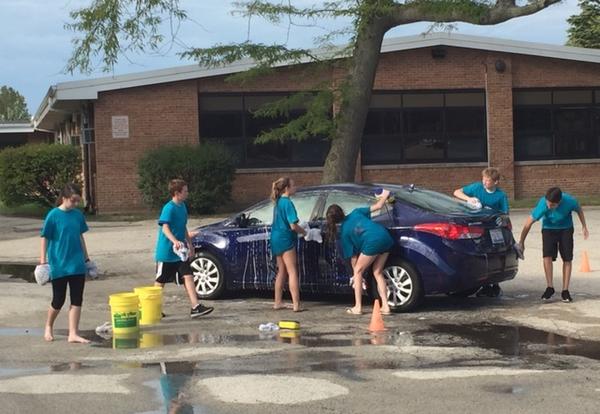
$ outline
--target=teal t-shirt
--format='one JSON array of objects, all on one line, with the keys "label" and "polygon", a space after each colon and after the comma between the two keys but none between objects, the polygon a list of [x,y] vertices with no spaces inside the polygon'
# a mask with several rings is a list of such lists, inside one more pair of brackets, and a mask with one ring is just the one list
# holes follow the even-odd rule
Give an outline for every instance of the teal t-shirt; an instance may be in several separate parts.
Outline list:
[{"label": "teal t-shirt", "polygon": [[550,209],[547,206],[545,197],[541,197],[535,208],[532,210],[531,215],[533,219],[537,221],[542,219],[542,229],[567,229],[573,227],[572,212],[575,211],[579,211],[580,207],[578,201],[572,196],[566,193],[562,193],[562,198],[556,208]]},{"label": "teal t-shirt", "polygon": [[271,246],[272,254],[277,256],[295,247],[297,240],[297,234],[291,229],[290,225],[296,223],[299,221],[295,207],[292,201],[286,196],[282,196],[275,203],[273,214],[273,219],[271,231]]},{"label": "teal t-shirt", "polygon": [[159,227],[158,236],[155,253],[155,260],[159,262],[177,262],[181,259],[172,251],[173,243],[163,234],[162,227],[163,224],[168,224],[171,231],[177,240],[184,242],[186,241],[187,209],[185,203],[176,203],[171,199],[162,209],[158,222]]},{"label": "teal t-shirt", "polygon": [[370,207],[357,208],[347,215],[341,225],[340,234],[343,257],[347,259],[360,253],[371,256],[387,252],[393,246],[393,240],[385,227],[378,223],[374,222],[370,219],[371,215]]},{"label": "teal t-shirt", "polygon": [[46,238],[48,242],[47,249],[47,257],[50,268],[51,280],[74,275],[84,275],[86,271],[85,259],[83,249],[81,242],[81,234],[89,230],[81,211],[74,209],[66,211],[59,208],[54,208],[47,215],[40,233],[42,237]]},{"label": "teal t-shirt", "polygon": [[470,197],[475,197],[479,199],[483,207],[489,207],[507,214],[509,210],[508,198],[505,192],[498,187],[491,193],[486,190],[482,182],[474,182],[462,188],[464,194]]}]

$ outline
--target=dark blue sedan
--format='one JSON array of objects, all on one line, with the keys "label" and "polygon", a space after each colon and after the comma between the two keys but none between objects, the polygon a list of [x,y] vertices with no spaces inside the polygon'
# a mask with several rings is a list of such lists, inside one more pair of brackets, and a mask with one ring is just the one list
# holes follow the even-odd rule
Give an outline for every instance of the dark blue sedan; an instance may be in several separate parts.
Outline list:
[{"label": "dark blue sedan", "polygon": [[[475,292],[480,286],[512,279],[517,274],[518,266],[511,229],[511,222],[506,214],[487,208],[474,210],[465,203],[440,193],[418,187],[382,184],[339,184],[300,188],[293,198],[300,220],[308,222],[311,228],[320,228],[325,236],[324,212],[330,204],[339,204],[347,214],[357,207],[366,206],[375,202],[375,192],[382,187],[391,190],[394,201],[372,215],[374,219],[388,228],[395,241],[385,271],[388,287],[388,302],[395,311],[408,311],[417,307],[425,295],[445,293],[466,296]],[[219,297],[225,292],[246,289],[273,289],[276,270],[269,243],[273,206],[271,200],[266,200],[224,221],[199,228],[200,233],[192,240],[197,252],[192,264],[197,292],[201,298],[210,299]],[[297,245],[300,287],[302,292],[337,293],[353,294],[348,281],[353,274],[347,260],[342,259],[340,243],[323,240],[322,244],[300,238]],[[375,293],[375,283],[371,283],[370,292]]]}]

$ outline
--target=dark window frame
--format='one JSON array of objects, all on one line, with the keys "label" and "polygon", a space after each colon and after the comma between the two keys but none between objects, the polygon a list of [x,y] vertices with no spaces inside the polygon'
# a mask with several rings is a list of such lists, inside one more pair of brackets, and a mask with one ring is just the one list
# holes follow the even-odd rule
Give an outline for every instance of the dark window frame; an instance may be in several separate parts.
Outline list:
[{"label": "dark window frame", "polygon": [[[589,159],[600,158],[600,125],[596,125],[594,121],[594,111],[600,111],[600,93],[595,93],[600,90],[600,86],[595,87],[546,88],[517,88],[513,89],[513,96],[517,93],[524,92],[550,92],[550,104],[534,104],[530,105],[526,104],[516,105],[516,98],[513,98],[513,123],[514,157],[515,161],[571,160],[576,159]],[[574,153],[566,154],[559,154],[559,144],[558,140],[562,131],[557,128],[557,115],[558,111],[566,109],[586,109],[588,118],[587,123],[590,129],[577,131],[586,134],[589,142],[590,150],[585,153],[579,154]],[[549,111],[550,115],[550,128],[528,131],[517,131],[517,111],[520,109],[540,109]],[[526,155],[519,152],[519,141],[540,134],[549,134],[551,137],[551,143],[552,155]],[[567,91],[590,91],[592,96],[591,103],[555,103],[555,92],[564,92]]]},{"label": "dark window frame", "polygon": [[[258,92],[238,93],[234,92],[224,93],[198,93],[198,103],[199,123],[198,127],[200,140],[206,140],[209,142],[220,142],[227,146],[227,140],[237,140],[242,142],[243,148],[243,152],[240,156],[239,162],[237,168],[259,169],[264,168],[301,167],[322,167],[324,158],[327,154],[328,146],[322,160],[299,161],[294,159],[292,153],[294,145],[312,145],[313,141],[309,140],[294,142],[286,142],[284,152],[276,161],[267,162],[256,159],[249,159],[249,149],[255,136],[250,136],[249,131],[250,126],[248,118],[252,116],[251,112],[246,103],[247,97],[282,97],[291,95],[300,91],[287,91],[283,92]],[[207,114],[237,114],[241,116],[242,120],[242,135],[235,137],[207,137],[203,134],[202,127],[202,118]],[[239,110],[202,110],[202,98],[218,98],[220,97],[241,97],[242,101],[242,108]],[[314,140],[323,140],[326,138],[320,137],[315,137]],[[301,109],[295,112],[301,113]]]},{"label": "dark window frame", "polygon": [[[388,94],[399,95],[400,101],[397,107],[384,108],[380,107],[370,108],[368,113],[387,112],[395,112],[400,113],[401,123],[401,132],[395,135],[400,141],[400,152],[395,160],[379,158],[381,159],[371,161],[363,159],[362,165],[367,166],[402,164],[447,163],[478,162],[486,162],[488,158],[487,127],[487,110],[486,105],[487,99],[485,90],[479,89],[445,89],[441,90],[381,90],[373,91],[373,95],[383,95]],[[437,132],[436,136],[444,145],[442,158],[422,158],[416,159],[406,158],[406,150],[407,138],[411,136],[418,136],[418,134],[408,134],[407,129],[407,112],[426,111],[441,110],[441,131]],[[480,136],[476,133],[468,134],[482,141],[483,147],[478,157],[463,157],[449,158],[448,153],[448,145],[450,136],[456,134],[448,131],[447,124],[448,111],[457,110],[457,109],[482,110],[484,128]],[[403,97],[407,94],[413,95],[420,94],[443,94],[443,106],[421,107],[405,107]],[[459,94],[461,93],[477,93],[483,95],[483,106],[447,106],[446,99],[447,94]],[[387,134],[369,134],[363,133],[362,144],[362,152],[366,153],[364,147],[371,144],[369,140],[381,140],[387,137],[393,139],[394,135]]]}]

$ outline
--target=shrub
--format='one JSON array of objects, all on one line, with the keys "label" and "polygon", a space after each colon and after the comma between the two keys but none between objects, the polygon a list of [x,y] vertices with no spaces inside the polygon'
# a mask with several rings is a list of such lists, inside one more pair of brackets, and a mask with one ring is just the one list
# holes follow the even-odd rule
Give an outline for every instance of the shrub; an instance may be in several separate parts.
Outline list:
[{"label": "shrub", "polygon": [[139,181],[138,186],[146,203],[153,207],[160,207],[170,198],[168,192],[168,183],[171,179],[180,178],[188,182],[189,196],[186,203],[190,211],[196,213],[212,213],[218,207],[230,199],[231,188],[235,170],[233,158],[227,149],[223,145],[208,143],[204,143],[198,146],[181,146],[163,147],[149,151],[141,158],[138,164]]},{"label": "shrub", "polygon": [[63,186],[68,183],[80,183],[81,163],[79,148],[67,145],[53,144],[37,144],[3,149],[0,153],[0,198],[8,208],[31,202],[47,206],[54,206]]}]

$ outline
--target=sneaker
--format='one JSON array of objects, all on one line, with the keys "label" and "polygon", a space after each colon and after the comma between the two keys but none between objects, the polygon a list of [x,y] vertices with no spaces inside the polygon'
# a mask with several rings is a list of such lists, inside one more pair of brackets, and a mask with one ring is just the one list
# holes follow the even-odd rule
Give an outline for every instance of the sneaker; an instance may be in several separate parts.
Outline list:
[{"label": "sneaker", "polygon": [[565,302],[572,302],[573,300],[571,296],[569,291],[567,290],[563,290],[561,293],[562,301]]},{"label": "sneaker", "polygon": [[503,293],[501,288],[498,283],[491,285],[491,290],[492,296],[490,297],[500,297],[502,294]]},{"label": "sneaker", "polygon": [[494,293],[493,290],[492,285],[485,285],[481,287],[481,288],[476,294],[477,297],[494,297]]},{"label": "sneaker", "polygon": [[201,304],[198,304],[197,306],[191,309],[190,316],[191,318],[195,318],[201,316],[206,315],[210,313],[215,309],[211,307],[206,307]]},{"label": "sneaker", "polygon": [[541,299],[546,300],[550,299],[550,298],[554,295],[555,291],[553,287],[547,287],[541,298]]}]

